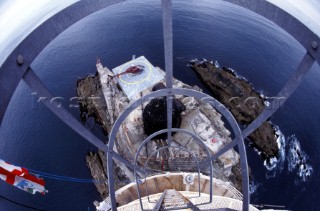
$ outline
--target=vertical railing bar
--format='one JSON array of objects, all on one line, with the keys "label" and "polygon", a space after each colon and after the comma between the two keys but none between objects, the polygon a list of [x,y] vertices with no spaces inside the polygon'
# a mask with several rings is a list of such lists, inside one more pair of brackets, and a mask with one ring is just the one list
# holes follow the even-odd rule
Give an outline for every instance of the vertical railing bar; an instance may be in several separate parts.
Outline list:
[{"label": "vertical railing bar", "polygon": [[242,195],[243,193],[242,207],[244,211],[248,211],[249,209],[250,200],[249,183],[248,163],[247,160],[246,151],[243,139],[242,137],[237,137],[238,147],[238,148],[240,155],[241,177],[242,175]]},{"label": "vertical railing bar", "polygon": [[167,88],[172,88],[173,72],[173,43],[172,22],[172,1],[170,0],[162,0],[162,8],[163,28],[164,46],[165,62],[166,80],[166,84]]},{"label": "vertical railing bar", "polygon": [[167,96],[167,126],[168,130],[167,135],[167,142],[170,147],[172,140],[172,125],[173,109],[173,96]]},{"label": "vertical railing bar", "polygon": [[[167,88],[172,88],[173,72],[173,43],[172,22],[172,1],[170,0],[162,0],[163,26],[164,47],[165,59],[166,80],[166,84]],[[172,136],[171,127],[172,129],[172,98],[171,96],[167,96],[167,128],[169,129],[167,135],[167,140],[169,146],[171,144]]]},{"label": "vertical railing bar", "polygon": [[[115,151],[109,147],[105,152],[107,155],[107,174],[108,178],[109,194],[111,205],[112,211],[116,211],[117,209],[117,204],[115,194],[114,180],[113,169],[113,157],[112,153]],[[135,171],[136,173],[136,169],[134,169]],[[109,141],[110,143],[110,140]]]}]

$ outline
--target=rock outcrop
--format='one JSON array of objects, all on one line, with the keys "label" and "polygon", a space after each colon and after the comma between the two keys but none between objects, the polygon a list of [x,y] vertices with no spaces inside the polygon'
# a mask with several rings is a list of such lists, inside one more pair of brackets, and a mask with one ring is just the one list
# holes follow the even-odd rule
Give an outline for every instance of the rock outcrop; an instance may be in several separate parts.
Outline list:
[{"label": "rock outcrop", "polygon": [[92,76],[88,76],[77,81],[77,93],[80,110],[80,118],[84,123],[89,117],[93,117],[96,122],[101,125],[106,135],[111,128],[106,108],[107,106],[102,92],[101,85],[98,74]]},{"label": "rock outcrop", "polygon": [[[253,120],[259,116],[265,106],[264,100],[257,91],[255,91],[251,84],[247,81],[238,77],[231,69],[225,68],[218,68],[212,63],[205,61],[201,62],[193,61],[191,63],[191,68],[194,70],[211,92],[212,96],[222,103],[228,108],[239,123],[245,126],[249,125]],[[276,133],[274,128],[270,122],[265,122],[248,137],[252,145],[260,151],[263,159],[269,159],[273,157],[277,157],[279,149],[278,149]]]},{"label": "rock outcrop", "polygon": [[101,158],[98,153],[94,153],[90,152],[89,155],[86,156],[86,161],[89,168],[92,176],[95,181],[95,183],[94,183],[98,191],[103,198],[105,198],[108,196],[108,192],[107,179]]}]

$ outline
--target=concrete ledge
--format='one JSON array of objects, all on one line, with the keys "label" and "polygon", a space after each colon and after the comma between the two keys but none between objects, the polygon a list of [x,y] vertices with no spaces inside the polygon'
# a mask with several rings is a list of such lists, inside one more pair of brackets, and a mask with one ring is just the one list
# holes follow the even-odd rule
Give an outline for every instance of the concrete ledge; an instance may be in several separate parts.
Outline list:
[{"label": "concrete ledge", "polygon": [[[191,173],[185,173],[170,173],[152,176],[148,178],[140,184],[138,185],[142,197],[147,196],[147,192],[145,187],[145,183],[147,183],[148,189],[148,194],[153,195],[158,193],[162,193],[166,189],[175,189],[178,191],[187,191],[194,192],[198,193],[198,177],[197,173],[193,173],[194,179],[193,183],[189,185],[186,185],[183,180],[184,176]],[[227,182],[212,178],[213,182],[213,195],[242,200],[242,194]],[[137,188],[136,183],[131,183],[116,191],[116,199],[119,206],[125,205],[133,201],[138,199]],[[210,177],[200,174],[200,193],[210,194]]]},{"label": "concrete ledge", "polygon": [[[226,197],[214,195],[211,203],[208,203],[210,198],[208,194],[203,193],[202,192],[200,197],[198,197],[198,193],[196,192],[184,191],[179,191],[181,194],[187,198],[195,205],[201,210],[210,210],[214,209],[227,208],[235,210],[242,210],[242,201],[237,199]],[[146,209],[152,210],[156,204],[157,200],[159,200],[162,194],[163,193],[159,193],[150,196],[150,202],[152,203],[149,203],[147,197],[142,198],[143,208]],[[139,200],[136,200],[126,205],[119,207],[118,208],[119,211],[134,210],[141,210]],[[249,209],[251,211],[258,211],[258,209],[251,205],[250,204]],[[204,205],[199,205],[199,204],[203,204]]]}]

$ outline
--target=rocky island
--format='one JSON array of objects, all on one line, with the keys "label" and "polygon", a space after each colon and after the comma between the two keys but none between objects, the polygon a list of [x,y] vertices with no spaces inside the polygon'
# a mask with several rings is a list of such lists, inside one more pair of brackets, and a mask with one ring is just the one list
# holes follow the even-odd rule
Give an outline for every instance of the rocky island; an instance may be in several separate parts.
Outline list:
[{"label": "rocky island", "polygon": [[[191,62],[191,67],[197,74],[210,91],[213,97],[217,99],[229,109],[239,124],[246,126],[250,124],[255,118],[257,118],[264,108],[266,101],[252,86],[248,81],[236,75],[233,70],[225,67],[219,68],[213,62],[203,61],[199,62],[195,60]],[[275,157],[278,157],[278,153],[279,149],[277,143],[277,137],[275,129],[270,122],[266,121],[248,137],[251,142],[252,146],[258,149],[262,158],[268,160]]]},{"label": "rocky island", "polygon": [[[134,96],[127,96],[114,77],[110,78],[114,73],[97,61],[97,74],[80,79],[77,83],[77,93],[80,98],[81,119],[85,122],[88,117],[93,117],[97,123],[101,125],[105,134],[109,134],[116,119],[133,101],[153,91],[154,86],[148,87]],[[246,125],[256,117],[262,109],[263,99],[249,87],[247,82],[238,79],[231,71],[215,69],[208,63],[192,63],[192,67],[212,91],[213,96],[228,107],[239,123]],[[230,132],[226,129],[219,113],[207,104],[191,97],[181,96],[174,96],[182,105],[180,127],[199,135],[212,154],[214,154],[225,145],[231,142]],[[129,161],[133,162],[134,155],[142,142],[147,136],[144,129],[143,111],[149,107],[149,102],[145,102],[130,114],[119,130],[114,150]],[[153,156],[146,167],[155,173],[170,171],[171,172],[196,171],[196,165],[188,153],[170,148]],[[239,161],[239,155],[235,150],[230,150],[213,162],[213,176],[222,181],[228,182],[241,191],[241,177]],[[94,179],[100,182],[94,183],[103,199],[108,195],[106,168],[106,155],[101,152],[90,152],[87,156],[86,161]],[[270,147],[265,146],[265,140],[270,140],[276,144],[273,127],[268,122],[263,125],[263,128],[257,131],[250,137],[257,148],[264,152],[266,158],[277,155],[277,145]],[[207,158],[203,149],[195,143],[191,137],[182,133],[175,133],[173,137],[173,146],[183,146],[191,150],[199,160]],[[115,162],[114,172],[118,189],[134,180],[133,172],[121,163]],[[158,139],[150,142],[142,152],[138,160],[139,165],[144,165],[150,153],[168,144],[162,136]],[[235,102],[230,101],[230,97],[238,97],[242,99],[249,97],[257,97],[258,101],[252,101],[249,105],[239,107]],[[173,88],[186,88],[201,91],[199,87],[185,84],[174,78],[173,83]],[[164,71],[159,68],[153,68],[160,76],[164,76]],[[208,175],[208,167],[202,167],[201,172]],[[160,83],[165,84],[164,77],[161,78]]]}]

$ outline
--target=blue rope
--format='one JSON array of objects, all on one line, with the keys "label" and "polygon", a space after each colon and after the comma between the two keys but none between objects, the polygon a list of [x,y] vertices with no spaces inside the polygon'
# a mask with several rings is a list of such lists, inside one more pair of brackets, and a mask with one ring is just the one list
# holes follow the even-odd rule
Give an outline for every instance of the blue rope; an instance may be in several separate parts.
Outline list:
[{"label": "blue rope", "polygon": [[[25,168],[29,170],[29,172],[34,174],[40,177],[56,180],[72,182],[87,183],[104,183],[108,181],[104,179],[89,179],[77,178],[65,176],[58,175],[44,172],[28,168]],[[141,182],[141,180],[138,180],[139,185]],[[130,183],[136,181],[129,181]],[[124,182],[123,180],[122,182]]]},{"label": "blue rope", "polygon": [[[48,173],[35,170],[29,169],[30,172],[38,174],[50,176],[57,177],[61,178],[74,179],[76,178],[64,176],[52,174]],[[92,180],[90,179],[83,179],[77,178],[77,179],[84,180]]]},{"label": "blue rope", "polygon": [[87,183],[103,183],[107,181],[105,180],[100,180],[86,179],[70,177],[64,176],[53,174],[48,173],[35,170],[28,168],[27,168],[30,172],[36,175],[46,178],[58,180],[74,182]]}]

